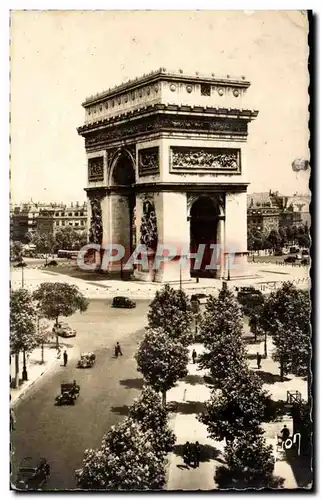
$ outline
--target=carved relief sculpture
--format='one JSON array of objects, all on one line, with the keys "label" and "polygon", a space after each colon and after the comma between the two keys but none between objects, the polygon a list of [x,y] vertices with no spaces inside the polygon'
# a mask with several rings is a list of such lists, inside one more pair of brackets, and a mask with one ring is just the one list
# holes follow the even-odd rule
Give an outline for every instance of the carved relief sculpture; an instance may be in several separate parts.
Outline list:
[{"label": "carved relief sculpture", "polygon": [[159,147],[153,147],[139,150],[138,155],[138,171],[140,177],[148,175],[154,175],[159,173]]},{"label": "carved relief sculpture", "polygon": [[240,171],[240,150],[236,149],[210,148],[177,148],[173,147],[171,150],[171,157],[170,162],[172,170],[185,170],[192,171],[196,170],[227,171],[233,171],[237,172]]},{"label": "carved relief sculpture", "polygon": [[147,249],[156,250],[158,241],[157,230],[157,222],[155,210],[154,203],[150,201],[145,201],[143,204],[143,215],[141,220],[140,233],[140,243],[146,245]]},{"label": "carved relief sculpture", "polygon": [[103,155],[99,157],[93,158],[89,158],[88,161],[88,180],[91,181],[103,181],[104,179],[104,160]]},{"label": "carved relief sculpture", "polygon": [[89,242],[101,245],[102,243],[103,231],[102,216],[101,201],[98,197],[91,200],[91,221],[89,233]]}]

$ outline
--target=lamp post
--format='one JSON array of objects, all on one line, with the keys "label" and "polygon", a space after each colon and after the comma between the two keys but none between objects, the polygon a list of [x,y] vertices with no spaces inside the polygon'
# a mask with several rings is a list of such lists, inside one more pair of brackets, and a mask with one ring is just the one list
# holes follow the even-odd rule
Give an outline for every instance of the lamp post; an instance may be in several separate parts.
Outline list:
[{"label": "lamp post", "polygon": [[24,266],[23,264],[25,263],[22,263],[21,268],[22,273],[21,280],[21,287],[24,288]]},{"label": "lamp post", "polygon": [[265,329],[264,336],[264,357],[266,360],[267,356],[267,334]]}]

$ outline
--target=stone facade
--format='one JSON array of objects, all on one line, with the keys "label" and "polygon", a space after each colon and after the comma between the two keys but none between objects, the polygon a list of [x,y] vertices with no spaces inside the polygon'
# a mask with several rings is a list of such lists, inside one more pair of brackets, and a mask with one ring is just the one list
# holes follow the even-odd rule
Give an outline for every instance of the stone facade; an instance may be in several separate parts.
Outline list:
[{"label": "stone facade", "polygon": [[[86,190],[90,201],[100,195],[102,211],[102,245],[118,243],[124,245],[128,255],[133,251],[134,242],[147,241],[148,258],[156,252],[156,245],[173,245],[174,258],[155,270],[144,271],[137,266],[134,275],[139,279],[162,281],[174,281],[190,279],[195,274],[227,277],[228,271],[226,261],[232,252],[241,264],[239,274],[245,274],[247,253],[246,196],[248,181],[246,174],[248,123],[257,116],[257,111],[245,109],[246,92],[250,84],[243,78],[217,77],[168,72],[163,69],[87,99],[83,104],[85,111],[85,124],[77,130],[84,138],[88,161],[88,183]],[[226,250],[220,258],[218,268],[213,274],[206,269],[208,255],[197,272],[191,268],[192,241],[202,243],[208,248],[211,244],[220,244]],[[180,257],[186,256],[186,264],[180,271]]]}]

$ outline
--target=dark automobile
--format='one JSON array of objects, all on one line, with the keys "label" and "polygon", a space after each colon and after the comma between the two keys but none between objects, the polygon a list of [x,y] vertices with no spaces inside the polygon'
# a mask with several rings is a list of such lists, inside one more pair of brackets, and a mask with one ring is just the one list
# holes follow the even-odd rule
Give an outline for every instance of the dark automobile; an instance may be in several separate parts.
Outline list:
[{"label": "dark automobile", "polygon": [[242,308],[244,315],[248,315],[255,307],[260,306],[264,303],[264,298],[262,292],[258,290],[253,287],[241,287],[238,292],[237,299]]},{"label": "dark automobile", "polygon": [[297,259],[297,257],[293,255],[291,255],[287,257],[284,259],[285,264],[286,263],[295,263]]},{"label": "dark automobile", "polygon": [[308,257],[306,257],[302,259],[301,262],[302,265],[310,265],[310,258]]},{"label": "dark automobile", "polygon": [[27,267],[27,265],[24,261],[20,261],[22,262],[19,262],[12,267],[16,267],[15,268]]},{"label": "dark automobile", "polygon": [[45,264],[45,267],[54,267],[58,265],[57,261],[53,260],[49,261],[49,262]]},{"label": "dark automobile", "polygon": [[302,257],[310,256],[309,255],[309,250],[307,249],[303,249],[302,252]]},{"label": "dark automobile", "polygon": [[135,308],[136,306],[136,302],[128,297],[119,296],[113,298],[112,307],[119,308]]},{"label": "dark automobile", "polygon": [[77,365],[78,368],[92,368],[95,363],[96,359],[96,355],[92,352],[82,352],[81,355]]},{"label": "dark automobile", "polygon": [[295,246],[294,246],[290,248],[290,254],[297,254],[299,252],[299,248]]},{"label": "dark automobile", "polygon": [[277,249],[276,249],[274,253],[275,256],[282,256],[283,254],[283,252],[281,248]]},{"label": "dark automobile", "polygon": [[30,457],[25,457],[21,462],[18,471],[17,478],[15,486],[18,490],[36,490],[41,489],[48,480],[50,476],[50,467],[46,459],[42,458],[37,459]]},{"label": "dark automobile", "polygon": [[199,294],[193,294],[191,297],[191,302],[195,301],[199,303],[199,304],[203,304],[207,302],[207,300],[208,296],[206,294],[202,293],[197,293]]},{"label": "dark automobile", "polygon": [[76,380],[72,383],[62,383],[61,386],[61,394],[56,397],[55,400],[55,404],[59,406],[64,405],[74,405],[75,401],[78,397],[80,392],[80,386],[76,384]]}]

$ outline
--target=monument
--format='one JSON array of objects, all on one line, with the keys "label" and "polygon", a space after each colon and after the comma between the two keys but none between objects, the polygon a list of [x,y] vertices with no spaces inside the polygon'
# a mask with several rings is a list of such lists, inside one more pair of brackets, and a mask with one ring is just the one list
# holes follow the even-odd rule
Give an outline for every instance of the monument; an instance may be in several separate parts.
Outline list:
[{"label": "monument", "polygon": [[[149,267],[135,264],[133,274],[137,280],[168,282],[186,281],[199,276],[228,279],[247,274],[247,187],[249,183],[246,176],[248,123],[257,117],[258,111],[244,108],[250,82],[243,77],[239,78],[183,74],[181,70],[174,72],[161,69],[88,98],[84,101],[85,123],[77,131],[85,140],[88,168],[87,192],[90,241],[104,248],[110,244],[122,245],[125,249],[124,262],[139,245],[145,245]],[[152,265],[163,247],[168,248],[168,258],[160,259],[161,265]],[[220,249],[215,267],[211,263],[214,246]],[[229,257],[233,257],[234,265],[230,270]]]}]

